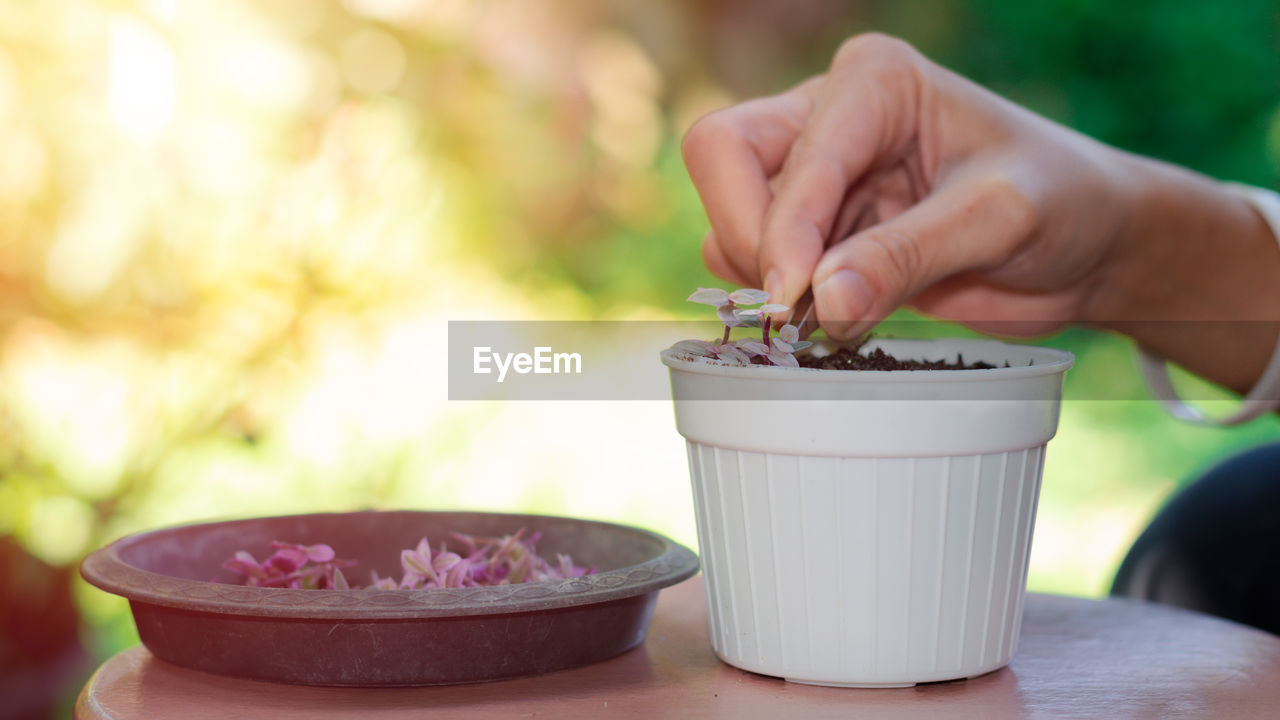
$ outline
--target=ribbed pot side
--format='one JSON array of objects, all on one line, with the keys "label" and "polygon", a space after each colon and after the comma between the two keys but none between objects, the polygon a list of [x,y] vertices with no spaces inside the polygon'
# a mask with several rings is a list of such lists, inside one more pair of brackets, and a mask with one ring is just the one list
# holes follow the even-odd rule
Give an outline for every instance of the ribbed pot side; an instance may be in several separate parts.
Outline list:
[{"label": "ribbed pot side", "polygon": [[[916,373],[923,390],[902,386],[900,402],[873,384],[842,380],[843,371],[803,371],[804,393],[825,399],[791,401],[786,376],[776,372],[777,402],[761,396],[738,402],[695,395],[706,388],[701,373],[726,386],[755,368],[686,368],[669,354],[678,425],[687,442],[713,645],[718,656],[733,666],[798,682],[855,687],[900,686],[975,676],[1005,666],[1017,649],[1029,554],[1047,442],[1056,429],[1063,373],[1072,364],[1069,353],[988,342],[980,348],[990,354],[1033,353],[1039,369],[1008,374],[1023,387],[1012,394],[996,371],[932,371]],[[1000,401],[981,400],[981,383],[1003,387]],[[851,436],[844,455],[832,428],[847,428]],[[973,341],[963,341],[964,358],[983,359]],[[753,421],[765,427],[758,433],[732,431]],[[965,387],[949,391],[948,373]],[[964,375],[988,372],[977,385]],[[877,447],[892,447],[892,454],[877,455]],[[939,341],[920,343],[937,352]],[[858,402],[869,391],[875,399]]]}]

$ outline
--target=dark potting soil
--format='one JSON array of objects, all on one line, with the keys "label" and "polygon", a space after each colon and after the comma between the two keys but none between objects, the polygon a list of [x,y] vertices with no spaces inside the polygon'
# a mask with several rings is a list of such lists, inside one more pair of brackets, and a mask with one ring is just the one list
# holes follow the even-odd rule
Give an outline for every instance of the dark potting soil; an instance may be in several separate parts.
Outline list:
[{"label": "dark potting soil", "polygon": [[834,352],[822,357],[814,357],[810,355],[801,355],[796,358],[802,367],[820,369],[843,370],[874,370],[881,371],[904,370],[946,370],[991,369],[996,366],[983,362],[965,363],[962,356],[958,354],[956,363],[949,363],[943,360],[932,361],[900,360],[878,348],[865,356],[858,354],[857,348],[841,347]]}]

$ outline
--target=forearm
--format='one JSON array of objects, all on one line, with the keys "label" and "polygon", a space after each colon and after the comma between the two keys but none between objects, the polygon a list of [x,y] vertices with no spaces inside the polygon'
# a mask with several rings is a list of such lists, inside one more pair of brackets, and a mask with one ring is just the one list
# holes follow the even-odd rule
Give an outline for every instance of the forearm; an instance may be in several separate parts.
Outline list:
[{"label": "forearm", "polygon": [[1275,348],[1280,329],[1280,243],[1248,201],[1224,189],[1219,183],[1183,169],[1143,158],[1124,156],[1130,178],[1126,206],[1133,209],[1125,219],[1085,318],[1089,323],[1128,334],[1146,349],[1226,387],[1245,392],[1254,384]]}]

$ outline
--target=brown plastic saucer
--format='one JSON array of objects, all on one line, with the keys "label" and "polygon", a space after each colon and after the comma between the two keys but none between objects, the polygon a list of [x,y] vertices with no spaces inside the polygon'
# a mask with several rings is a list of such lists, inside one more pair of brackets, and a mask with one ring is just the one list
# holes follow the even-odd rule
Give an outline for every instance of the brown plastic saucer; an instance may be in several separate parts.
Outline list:
[{"label": "brown plastic saucer", "polygon": [[[659,590],[691,577],[699,567],[694,552],[658,534],[621,525],[559,517],[465,512],[374,511],[261,518],[175,527],[125,537],[91,554],[81,566],[82,575],[94,586],[129,599],[142,642],[155,656],[177,665],[218,674],[289,683],[344,686],[404,686],[477,682],[540,674],[598,662],[628,650],[643,641]],[[417,590],[308,590],[250,587],[238,584],[238,576],[220,566],[241,548],[262,557],[273,540],[333,545],[339,556],[360,562],[347,572],[353,582],[367,582],[369,570],[399,578],[399,549],[413,547],[425,534],[435,545],[454,531],[488,537],[521,530],[542,533],[536,549],[544,558],[569,553],[578,564],[596,567],[595,574],[566,580],[474,588]]]}]

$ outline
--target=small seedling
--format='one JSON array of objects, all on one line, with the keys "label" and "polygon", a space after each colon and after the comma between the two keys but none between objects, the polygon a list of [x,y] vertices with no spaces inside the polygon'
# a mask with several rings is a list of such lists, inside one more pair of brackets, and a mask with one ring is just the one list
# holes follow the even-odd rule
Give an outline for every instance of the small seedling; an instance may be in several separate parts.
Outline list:
[{"label": "small seedling", "polygon": [[[730,292],[717,288],[699,288],[689,296],[688,301],[716,307],[718,317],[725,326],[719,343],[700,340],[685,340],[675,344],[674,349],[729,365],[743,366],[761,364],[789,367],[800,367],[793,353],[810,346],[810,342],[799,339],[799,330],[795,325],[783,324],[777,328],[777,336],[773,338],[774,316],[789,310],[788,306],[769,302],[769,293],[758,289],[741,289]],[[729,340],[732,330],[741,327],[762,329],[759,338],[744,338],[733,341]]]}]

